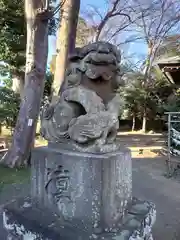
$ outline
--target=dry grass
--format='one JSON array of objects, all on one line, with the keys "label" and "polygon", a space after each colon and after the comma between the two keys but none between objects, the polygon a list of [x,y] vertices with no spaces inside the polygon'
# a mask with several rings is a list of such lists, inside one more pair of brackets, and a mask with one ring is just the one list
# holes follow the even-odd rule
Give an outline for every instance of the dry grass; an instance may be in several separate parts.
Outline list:
[{"label": "dry grass", "polygon": [[42,146],[46,146],[48,143],[46,140],[41,137],[36,137],[35,142],[35,147]]},{"label": "dry grass", "polygon": [[121,143],[130,149],[133,158],[153,158],[157,157],[161,155],[163,150],[165,146],[164,139],[164,133],[156,133],[152,131],[145,133],[141,131],[132,131],[134,132],[129,131],[127,132],[120,132],[118,133],[118,137]]},{"label": "dry grass", "polygon": [[[0,146],[4,146],[4,148],[9,148],[11,144],[12,136],[11,131],[8,129],[4,127],[2,129],[2,134],[0,136]],[[35,140],[35,144],[36,148],[38,146],[42,146],[47,145],[47,141],[42,138],[43,137],[37,136]]]},{"label": "dry grass", "polygon": [[157,146],[153,147],[149,147],[145,148],[137,147],[129,147],[130,151],[131,149],[131,154],[133,158],[155,158],[161,155],[161,151],[163,150],[163,147]]}]

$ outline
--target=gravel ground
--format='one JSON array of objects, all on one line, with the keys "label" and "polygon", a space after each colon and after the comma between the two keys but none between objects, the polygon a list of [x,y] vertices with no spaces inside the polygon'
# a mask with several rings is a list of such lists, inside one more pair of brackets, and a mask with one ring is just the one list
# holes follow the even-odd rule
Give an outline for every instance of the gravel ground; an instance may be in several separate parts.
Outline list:
[{"label": "gravel ground", "polygon": [[153,235],[155,240],[180,240],[180,183],[179,179],[168,179],[162,175],[165,173],[164,164],[164,159],[133,159],[133,195],[145,199],[150,200],[156,204],[157,212],[157,220],[154,227],[153,231]]},{"label": "gravel ground", "polygon": [[[149,200],[153,201],[156,205],[157,209],[157,220],[155,226],[153,230],[154,240],[180,240],[180,181],[177,179],[168,179],[163,176],[164,170],[164,161],[161,159],[155,158],[157,159],[133,159],[133,195],[140,198]],[[19,185],[10,187],[4,192],[0,194],[0,205],[2,209],[3,204],[19,195],[26,195],[29,190],[29,186],[25,185]],[[6,235],[2,227],[2,213],[0,216],[0,240],[6,240]]]}]

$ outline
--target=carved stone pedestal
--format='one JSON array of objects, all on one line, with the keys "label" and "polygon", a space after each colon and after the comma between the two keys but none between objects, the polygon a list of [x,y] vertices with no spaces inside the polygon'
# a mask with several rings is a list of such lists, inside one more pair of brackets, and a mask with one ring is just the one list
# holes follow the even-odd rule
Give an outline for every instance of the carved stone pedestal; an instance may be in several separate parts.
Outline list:
[{"label": "carved stone pedestal", "polygon": [[132,186],[131,157],[129,149],[122,149],[116,152],[103,154],[94,154],[82,153],[75,151],[71,151],[60,148],[60,144],[49,147],[35,149],[32,156],[32,197],[37,199],[40,205],[44,205],[51,208],[65,220],[77,220],[91,225],[95,228],[110,229],[116,226],[117,222],[124,216],[127,204],[131,202]]},{"label": "carved stone pedestal", "polygon": [[156,216],[156,211],[153,204],[132,198],[132,177],[131,156],[129,150],[125,149],[120,149],[116,152],[101,154],[93,154],[81,153],[71,150],[66,150],[58,145],[53,145],[48,147],[41,147],[34,150],[32,156],[32,194],[31,198],[25,199],[19,199],[13,203],[5,207],[4,212],[4,225],[9,233],[9,239],[15,240],[27,237],[33,240],[37,239],[42,240],[84,240],[93,239],[136,240],[152,240],[151,229],[154,223]]}]

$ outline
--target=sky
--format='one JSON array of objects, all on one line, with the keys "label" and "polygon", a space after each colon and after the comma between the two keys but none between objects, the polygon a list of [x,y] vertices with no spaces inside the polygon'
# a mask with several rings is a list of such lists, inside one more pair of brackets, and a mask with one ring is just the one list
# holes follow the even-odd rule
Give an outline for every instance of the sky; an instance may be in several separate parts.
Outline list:
[{"label": "sky", "polygon": [[[147,50],[146,45],[142,43],[139,43],[136,42],[129,44],[128,49],[128,55],[133,55],[133,62],[137,62],[139,60],[139,56],[146,54]],[[86,11],[84,10],[88,8],[88,5],[92,5],[98,8],[101,12],[106,11],[106,6],[105,1],[107,0],[81,0],[81,2],[80,13]],[[56,52],[56,37],[54,36],[49,36],[49,50],[48,59],[48,63],[51,61],[52,57]]]}]

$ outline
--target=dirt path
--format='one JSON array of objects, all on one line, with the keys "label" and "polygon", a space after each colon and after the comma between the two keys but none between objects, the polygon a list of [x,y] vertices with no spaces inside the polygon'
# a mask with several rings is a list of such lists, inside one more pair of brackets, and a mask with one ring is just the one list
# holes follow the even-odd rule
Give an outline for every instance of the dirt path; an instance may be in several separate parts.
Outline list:
[{"label": "dirt path", "polygon": [[133,133],[129,132],[131,133],[120,132],[119,134],[118,132],[118,140],[123,146],[127,147],[131,150],[133,159],[134,158],[151,158],[159,156],[164,151],[162,150],[166,149],[166,143],[167,137],[163,134],[151,134]]},{"label": "dirt path", "polygon": [[151,200],[156,204],[157,212],[157,220],[154,229],[154,240],[179,240],[180,238],[180,179],[168,179],[163,176],[164,170],[165,172],[164,165],[164,159],[133,159],[133,194],[143,199]]}]

